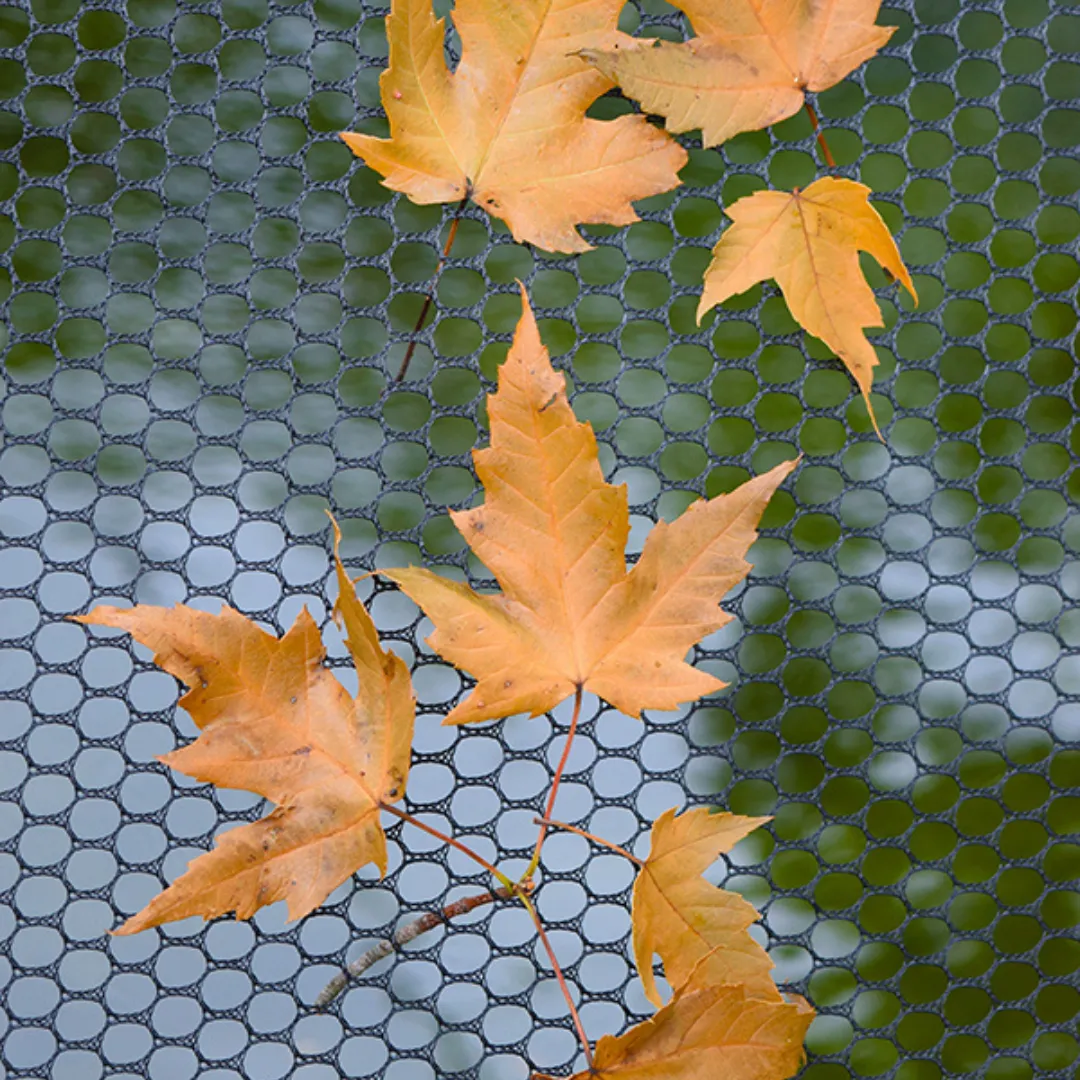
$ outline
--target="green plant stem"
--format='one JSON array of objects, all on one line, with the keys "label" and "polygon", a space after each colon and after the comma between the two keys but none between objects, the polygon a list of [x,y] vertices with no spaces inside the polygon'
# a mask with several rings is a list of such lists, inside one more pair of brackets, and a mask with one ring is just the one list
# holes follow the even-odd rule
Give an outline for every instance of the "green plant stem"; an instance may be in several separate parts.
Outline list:
[{"label": "green plant stem", "polygon": [[420,314],[410,339],[404,358],[397,374],[394,379],[394,383],[399,383],[404,379],[417,344],[417,337],[423,326],[434,299],[434,293],[446,260],[449,255],[456,237],[463,211],[470,195],[466,194],[456,208],[447,239],[445,243],[430,286],[425,298]]},{"label": "green plant stem", "polygon": [[561,990],[566,1001],[590,1072],[595,1068],[591,1048],[584,1027],[565,978],[546,932],[532,902],[527,895],[519,893],[519,897],[530,913],[539,936],[551,963]]},{"label": "green plant stem", "polygon": [[479,864],[495,877],[503,888],[515,893],[519,891],[518,886],[492,864],[466,845],[391,804],[379,803],[382,809],[449,845]]},{"label": "green plant stem", "polygon": [[823,157],[827,165],[831,168],[836,168],[836,162],[832,154],[827,142],[823,131],[820,127],[819,120],[816,111],[808,99],[804,102],[806,112],[809,118]]},{"label": "green plant stem", "polygon": [[567,764],[580,716],[584,688],[580,684],[576,687],[572,717],[562,754],[554,775],[540,829],[529,865],[521,880],[525,881],[531,878],[539,864],[541,852],[547,829],[547,822],[551,817],[563,773]]}]

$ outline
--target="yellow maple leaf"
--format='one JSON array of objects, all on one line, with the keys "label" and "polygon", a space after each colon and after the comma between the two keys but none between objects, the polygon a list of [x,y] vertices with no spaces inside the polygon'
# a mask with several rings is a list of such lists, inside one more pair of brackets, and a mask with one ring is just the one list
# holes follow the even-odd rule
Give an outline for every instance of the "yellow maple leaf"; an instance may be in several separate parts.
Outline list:
[{"label": "yellow maple leaf", "polygon": [[632,40],[615,30],[623,0],[580,0],[572,4],[553,4],[546,0],[459,0],[452,16],[462,44],[461,60],[452,73],[444,60],[444,22],[434,18],[431,0],[394,0],[387,21],[390,62],[379,83],[390,126],[389,140],[356,133],[341,133],[350,148],[383,177],[385,185],[422,204],[455,201],[467,196],[509,225],[515,239],[552,251],[573,252],[590,249],[575,227],[585,223],[621,225],[638,220],[630,202],[675,188],[686,152],[641,115],[625,115],[608,122],[586,118],[584,110],[613,84],[573,52],[590,43]]},{"label": "yellow maple leaf", "polygon": [[803,106],[805,91],[828,90],[887,43],[895,28],[874,25],[881,0],[816,0],[812,3],[776,0],[670,0],[690,18],[697,36],[684,43],[638,39],[583,49],[581,55],[617,82],[621,90],[650,112],[664,116],[669,130],[679,133],[700,128],[705,147],[718,144],[741,132],[760,129],[793,115]]},{"label": "yellow maple leaf", "polygon": [[339,613],[359,679],[358,695],[353,699],[322,662],[325,655],[319,630],[305,607],[283,639],[276,638],[227,606],[217,616],[182,605],[172,609],[137,606],[131,609],[100,606],[76,621],[122,629],[155,652],[155,662],[191,688],[179,703],[202,730],[195,742],[160,758],[166,764],[201,781],[252,791],[278,804],[268,817],[221,833],[213,850],[194,859],[184,874],[115,932],[125,934],[196,914],[208,918],[234,911],[239,919],[249,918],[258,908],[285,898],[293,921],[309,913],[357,869],[372,862],[385,874],[387,863],[386,839],[379,818],[381,806],[403,797],[410,758],[414,708],[410,678],[403,660],[381,648],[373,626],[338,558]]},{"label": "yellow maple leaf", "polygon": [[796,463],[787,461],[725,495],[695,503],[673,522],[656,524],[631,572],[624,561],[629,522],[626,488],[603,480],[592,427],[577,420],[566,398],[564,377],[552,368],[523,288],[523,312],[508,358],[499,370],[499,391],[490,397],[491,446],[474,453],[475,467],[488,495],[485,505],[451,515],[472,549],[498,580],[503,593],[487,596],[420,567],[383,571],[423,608],[436,627],[428,642],[446,658],[478,679],[478,686],[443,721],[452,725],[521,713],[543,714],[579,688],[590,690],[624,712],[637,717],[643,708],[670,709],[723,687],[723,682],[686,664],[683,657],[698,640],[730,621],[717,602],[751,570],[744,558],[769,499]]},{"label": "yellow maple leaf", "polygon": [[696,808],[675,817],[674,809],[665,812],[652,824],[650,853],[635,881],[632,906],[634,958],[648,999],[658,1006],[662,1003],[653,972],[653,954],[660,954],[668,981],[677,987],[685,984],[694,972],[695,980],[707,984],[737,984],[743,986],[749,996],[769,1000],[780,1000],[770,973],[773,965],[764,949],[745,931],[759,917],[755,908],[735,893],[714,886],[701,875],[722,854],[769,819],[710,812],[707,808]]},{"label": "yellow maple leaf", "polygon": [[[711,986],[700,989],[690,986],[680,990],[656,1015],[619,1036],[604,1035],[597,1044],[592,1067],[574,1074],[570,1080],[591,1080],[608,1077],[627,1080],[785,1080],[796,1072],[804,1059],[803,1040],[814,1013],[803,999],[766,1001],[749,997],[742,986]],[[545,1074],[537,1074],[537,1080],[556,1080]]]},{"label": "yellow maple leaf", "polygon": [[705,274],[703,293],[698,308],[698,320],[716,305],[766,279],[775,278],[793,317],[810,333],[829,345],[848,368],[864,396],[874,427],[879,429],[869,400],[877,355],[863,330],[884,325],[874,293],[866,281],[859,264],[858,251],[866,251],[902,283],[917,304],[915,287],[885,222],[869,202],[870,188],[853,181],[825,176],[800,192],[762,191],[743,198],[725,210],[734,223],[721,236]]}]

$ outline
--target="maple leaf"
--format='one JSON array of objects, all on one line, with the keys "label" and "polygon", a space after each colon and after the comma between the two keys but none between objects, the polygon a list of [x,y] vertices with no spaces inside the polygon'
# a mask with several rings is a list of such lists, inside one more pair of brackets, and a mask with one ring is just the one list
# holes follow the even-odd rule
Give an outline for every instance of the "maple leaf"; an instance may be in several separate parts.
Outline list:
[{"label": "maple leaf", "polygon": [[283,639],[276,638],[227,606],[217,616],[182,605],[172,609],[139,606],[129,609],[100,606],[76,621],[123,629],[155,652],[155,662],[191,688],[179,703],[202,730],[195,742],[159,759],[198,780],[256,792],[278,805],[267,817],[221,834],[213,850],[192,860],[186,872],[115,932],[123,935],[194,914],[209,918],[232,911],[243,920],[263,906],[285,898],[292,921],[307,915],[359,867],[373,862],[384,875],[387,865],[386,839],[379,818],[381,805],[403,797],[410,757],[413,717],[411,682],[404,661],[381,648],[374,627],[338,559],[338,613],[359,678],[358,695],[353,699],[322,662],[325,655],[318,627],[305,607]]},{"label": "maple leaf", "polygon": [[775,278],[793,317],[810,333],[829,345],[850,371],[865,398],[872,422],[881,435],[869,400],[877,356],[863,329],[884,326],[877,301],[860,268],[858,251],[867,251],[902,283],[917,304],[915,287],[885,222],[869,202],[870,188],[853,181],[825,176],[800,192],[762,191],[743,198],[725,210],[734,223],[721,236],[705,274],[704,287],[697,314],[699,321],[710,308],[766,279]]},{"label": "maple leaf", "polygon": [[552,251],[575,252],[590,249],[575,227],[585,223],[627,224],[638,219],[630,202],[674,188],[688,155],[674,141],[640,115],[625,115],[606,123],[585,117],[587,107],[614,84],[573,52],[590,43],[632,40],[615,30],[623,0],[582,0],[554,5],[548,0],[459,0],[452,14],[462,45],[460,62],[451,74],[444,58],[444,20],[435,20],[431,0],[394,0],[387,21],[389,65],[379,81],[390,128],[389,140],[350,132],[341,135],[353,151],[382,176],[385,185],[423,204],[456,201],[468,196],[508,224],[515,239]]},{"label": "maple leaf", "polygon": [[[622,1080],[753,1080],[784,1080],[795,1073],[804,1059],[802,1043],[814,1012],[803,999],[767,1001],[751,998],[742,986],[711,986],[700,989],[688,985],[655,1015],[619,1036],[604,1035],[597,1044],[592,1068],[575,1074],[570,1080],[610,1077]],[[556,1080],[545,1074],[537,1074],[537,1080]]]},{"label": "maple leaf", "polygon": [[635,960],[648,999],[659,1007],[662,1003],[653,972],[653,954],[660,954],[669,983],[683,986],[694,972],[695,980],[710,984],[741,984],[749,996],[769,1000],[781,1000],[770,974],[773,964],[762,947],[745,931],[759,916],[755,908],[735,893],[714,886],[701,875],[722,854],[769,819],[710,812],[707,808],[696,808],[676,817],[674,808],[665,812],[652,824],[650,853],[636,879],[633,891],[633,944]]},{"label": "maple leaf", "polygon": [[685,43],[638,39],[583,49],[580,55],[617,82],[621,90],[650,112],[663,116],[670,132],[684,132],[700,127],[704,146],[717,145],[739,133],[763,128],[795,114],[802,107],[806,90],[818,92],[830,88],[874,54],[886,43],[896,28],[874,25],[881,0],[816,0],[812,3],[780,0],[671,0],[690,20],[698,36]]},{"label": "maple leaf", "polygon": [[726,685],[683,661],[692,645],[730,620],[717,603],[751,568],[744,558],[769,499],[796,462],[785,462],[726,495],[694,503],[675,522],[655,525],[633,570],[628,573],[625,558],[629,520],[626,488],[603,480],[593,428],[577,420],[567,400],[564,377],[553,370],[523,288],[523,311],[509,355],[499,370],[499,392],[489,397],[491,447],[474,452],[474,464],[488,496],[485,505],[451,515],[477,557],[495,574],[503,593],[487,596],[419,567],[383,571],[425,610],[436,626],[428,642],[443,656],[478,679],[478,686],[443,721],[453,725],[527,712],[535,716],[549,710],[579,688],[589,689],[622,711],[637,717],[643,708],[670,709]]}]

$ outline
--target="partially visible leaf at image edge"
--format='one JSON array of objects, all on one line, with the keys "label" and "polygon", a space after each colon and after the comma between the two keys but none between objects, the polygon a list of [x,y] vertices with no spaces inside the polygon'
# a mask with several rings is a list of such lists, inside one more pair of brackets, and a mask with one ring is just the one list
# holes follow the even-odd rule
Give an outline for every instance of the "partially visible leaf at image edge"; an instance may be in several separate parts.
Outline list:
[{"label": "partially visible leaf at image edge", "polygon": [[639,102],[647,111],[664,117],[669,131],[679,133],[701,128],[704,147],[716,145],[742,132],[761,129],[795,114],[803,105],[806,90],[819,92],[832,87],[886,44],[896,28],[874,25],[881,0],[817,0],[811,3],[788,0],[670,0],[689,17],[697,36],[686,42],[638,39],[621,40],[603,48],[586,48],[581,54],[617,83],[624,94]]},{"label": "partially visible leaf at image edge", "polygon": [[[804,1000],[755,1000],[740,986],[708,986],[701,988],[692,983],[682,988],[657,1014],[618,1036],[605,1035],[597,1042],[593,1067],[574,1074],[569,1080],[592,1080],[609,1077],[619,1080],[785,1080],[796,1072],[804,1059],[803,1041],[814,1012]],[[534,1074],[534,1080],[557,1080],[546,1074]]]},{"label": "partially visible leaf at image edge", "polygon": [[869,202],[870,188],[853,181],[825,176],[801,191],[761,191],[741,199],[724,210],[734,223],[721,235],[705,274],[703,291],[698,310],[698,320],[715,306],[762,281],[775,278],[792,315],[804,329],[831,347],[853,376],[864,397],[875,429],[879,431],[870,400],[874,368],[879,362],[863,328],[884,326],[878,303],[860,268],[858,251],[866,251],[900,281],[917,304],[916,290],[887,225]]},{"label": "partially visible leaf at image edge", "polygon": [[786,461],[725,495],[693,503],[678,519],[655,524],[633,569],[627,570],[625,550],[629,534],[628,489],[604,481],[592,426],[576,419],[567,399],[564,377],[553,370],[523,288],[523,311],[509,355],[499,370],[499,391],[489,397],[491,447],[474,452],[474,465],[487,493],[484,505],[450,515],[476,555],[494,574],[503,592],[486,595],[420,567],[381,571],[421,606],[436,626],[429,644],[447,659],[479,680],[477,686],[443,721],[451,725],[526,713],[539,716],[582,687],[629,715],[638,716],[644,708],[671,709],[724,687],[722,681],[684,662],[690,647],[731,620],[717,604],[751,569],[745,558],[767,503],[797,462]]},{"label": "partially visible leaf at image edge", "polygon": [[243,920],[263,906],[285,899],[291,921],[310,913],[359,868],[373,862],[383,875],[387,866],[386,838],[379,820],[380,806],[403,798],[410,760],[414,709],[410,677],[403,660],[381,648],[374,627],[341,563],[336,559],[339,594],[336,611],[343,624],[360,683],[353,699],[323,663],[325,654],[319,629],[305,607],[283,639],[276,638],[228,606],[215,615],[181,605],[171,609],[139,606],[129,609],[100,606],[75,621],[122,629],[155,652],[155,662],[190,687],[180,704],[202,730],[194,742],[159,759],[202,782],[255,792],[278,805],[266,818],[221,833],[213,850],[192,860],[186,872],[115,932],[123,935],[196,914],[208,919],[231,911]]},{"label": "partially visible leaf at image edge", "polygon": [[615,30],[624,0],[581,0],[569,5],[540,0],[458,0],[452,16],[463,47],[460,62],[452,73],[444,60],[445,22],[434,17],[431,0],[393,0],[387,23],[390,61],[379,82],[390,127],[389,139],[349,132],[341,135],[354,152],[383,177],[384,184],[422,204],[457,201],[466,196],[508,224],[515,239],[550,251],[579,252],[591,247],[576,230],[579,224],[623,225],[639,220],[631,202],[675,188],[688,154],[667,135],[640,115],[624,115],[608,122],[585,117],[586,108],[613,85],[609,78],[572,53],[590,45],[609,45],[633,40]]}]

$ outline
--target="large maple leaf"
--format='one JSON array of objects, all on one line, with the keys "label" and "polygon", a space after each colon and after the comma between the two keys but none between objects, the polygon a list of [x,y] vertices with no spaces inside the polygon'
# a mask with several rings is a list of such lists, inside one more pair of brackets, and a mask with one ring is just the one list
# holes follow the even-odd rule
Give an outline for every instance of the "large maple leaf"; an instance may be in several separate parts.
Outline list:
[{"label": "large maple leaf", "polygon": [[635,881],[633,892],[633,944],[635,960],[648,999],[658,1006],[662,1003],[653,972],[653,954],[660,954],[668,981],[675,986],[685,985],[693,972],[696,980],[712,985],[735,984],[743,986],[749,996],[766,1000],[781,1000],[770,974],[773,965],[764,949],[745,931],[759,917],[755,908],[735,893],[714,886],[701,875],[721,855],[768,819],[709,812],[707,808],[695,808],[675,817],[675,810],[666,811],[652,824],[650,853]]},{"label": "large maple leaf", "polygon": [[619,41],[602,48],[586,48],[581,54],[618,83],[620,89],[650,112],[664,116],[670,131],[681,132],[701,128],[704,146],[717,145],[741,132],[760,129],[793,115],[803,106],[805,92],[829,89],[885,45],[895,28],[874,25],[881,0],[670,0],[691,19],[697,37],[683,43],[637,39]]},{"label": "large maple leaf", "polygon": [[383,874],[387,865],[386,839],[379,818],[381,806],[403,797],[410,757],[414,707],[409,672],[401,659],[381,648],[374,628],[339,560],[337,609],[360,682],[354,699],[323,664],[324,651],[318,627],[305,608],[280,640],[228,607],[215,615],[183,606],[171,609],[98,607],[77,621],[123,629],[155,652],[155,662],[191,688],[179,703],[202,730],[195,742],[161,758],[168,765],[199,780],[255,792],[278,805],[267,817],[219,835],[215,849],[192,860],[186,872],[115,932],[125,934],[196,914],[208,918],[230,912],[247,919],[260,907],[285,898],[291,920],[307,915],[359,867],[373,862]]},{"label": "large maple leaf", "polygon": [[444,22],[434,18],[431,0],[394,0],[387,21],[390,58],[379,84],[391,131],[389,140],[352,132],[341,134],[352,150],[383,177],[385,185],[422,204],[455,201],[467,196],[508,224],[515,238],[551,251],[572,252],[589,249],[575,226],[586,223],[626,224],[638,219],[630,202],[674,188],[687,154],[669,136],[636,114],[605,122],[585,117],[587,107],[614,84],[573,52],[591,44],[633,40],[615,30],[624,0],[459,0],[452,16],[462,44],[461,60],[452,73],[444,60]]},{"label": "large maple leaf", "polygon": [[[804,1059],[803,1039],[814,1014],[805,1001],[766,1001],[750,998],[742,986],[709,986],[699,989],[693,984],[682,989],[654,1016],[619,1036],[604,1035],[598,1042],[592,1067],[576,1074],[569,1080],[591,1080],[608,1077],[624,1080],[783,1080],[795,1073]],[[537,1074],[537,1080],[556,1080],[545,1074]]]},{"label": "large maple leaf", "polygon": [[725,210],[734,223],[722,234],[705,275],[703,292],[698,309],[698,319],[716,305],[766,279],[775,278],[794,318],[810,333],[832,348],[854,376],[877,428],[870,400],[874,368],[879,362],[863,328],[884,326],[878,303],[859,266],[858,251],[866,251],[902,283],[917,304],[917,293],[888,227],[869,202],[870,188],[853,181],[825,176],[800,192],[762,191],[743,198]]},{"label": "large maple leaf", "polygon": [[627,490],[603,480],[593,428],[577,420],[567,400],[564,377],[553,370],[523,288],[523,311],[509,355],[499,371],[499,390],[489,398],[491,446],[474,453],[475,467],[488,495],[485,505],[451,515],[471,548],[497,578],[503,593],[489,596],[420,568],[383,571],[423,608],[436,626],[429,643],[446,658],[478,679],[478,686],[443,721],[452,725],[521,713],[542,714],[581,687],[589,690],[634,717],[644,708],[670,709],[723,687],[723,682],[688,665],[683,658],[697,641],[730,621],[717,602],[751,570],[744,557],[756,535],[756,526],[772,494],[796,464],[788,461],[725,495],[692,504],[675,522],[655,525],[633,570],[627,572],[625,547],[629,531]]}]

